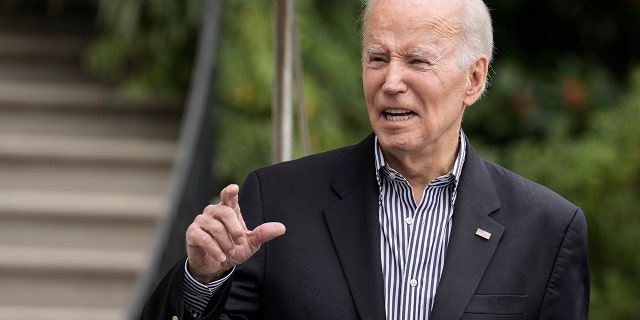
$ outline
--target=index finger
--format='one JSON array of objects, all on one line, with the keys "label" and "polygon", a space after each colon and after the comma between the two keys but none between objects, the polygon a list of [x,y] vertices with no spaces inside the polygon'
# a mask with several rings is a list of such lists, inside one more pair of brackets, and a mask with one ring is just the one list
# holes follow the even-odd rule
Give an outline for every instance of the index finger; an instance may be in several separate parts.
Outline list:
[{"label": "index finger", "polygon": [[230,184],[221,191],[220,195],[221,201],[221,205],[231,208],[235,213],[235,217],[239,223],[242,230],[237,229],[236,221],[234,221],[228,217],[223,219],[223,223],[227,226],[229,233],[236,244],[242,243],[242,239],[244,236],[244,232],[248,230],[241,214],[240,208],[238,202],[239,186],[235,184]]},{"label": "index finger", "polygon": [[229,207],[235,210],[238,205],[239,186],[235,184],[230,184],[221,191],[220,196],[221,200],[221,204]]}]

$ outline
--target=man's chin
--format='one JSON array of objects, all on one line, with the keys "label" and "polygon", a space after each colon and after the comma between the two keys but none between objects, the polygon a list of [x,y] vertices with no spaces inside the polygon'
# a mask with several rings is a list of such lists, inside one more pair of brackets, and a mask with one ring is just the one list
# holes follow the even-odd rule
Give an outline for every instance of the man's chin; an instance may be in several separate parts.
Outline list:
[{"label": "man's chin", "polygon": [[386,151],[393,152],[408,152],[415,148],[416,139],[412,139],[409,135],[388,135],[378,136],[378,138],[381,148]]}]

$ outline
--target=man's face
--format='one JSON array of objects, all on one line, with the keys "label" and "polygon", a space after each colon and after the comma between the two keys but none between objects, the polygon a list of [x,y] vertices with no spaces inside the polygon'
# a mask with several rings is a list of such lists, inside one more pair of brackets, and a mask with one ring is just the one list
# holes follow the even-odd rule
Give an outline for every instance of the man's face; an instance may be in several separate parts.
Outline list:
[{"label": "man's face", "polygon": [[385,151],[395,154],[408,153],[420,154],[432,151],[446,144],[456,143],[465,107],[476,101],[469,101],[467,93],[471,86],[467,70],[461,69],[458,60],[458,43],[461,30],[459,20],[461,9],[454,1],[442,0],[379,0],[372,9],[366,22],[363,43],[363,89],[371,125]]}]

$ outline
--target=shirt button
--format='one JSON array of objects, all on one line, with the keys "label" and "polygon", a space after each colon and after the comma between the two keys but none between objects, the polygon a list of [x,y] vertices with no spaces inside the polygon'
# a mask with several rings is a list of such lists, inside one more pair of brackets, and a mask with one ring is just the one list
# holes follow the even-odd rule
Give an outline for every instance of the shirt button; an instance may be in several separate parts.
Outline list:
[{"label": "shirt button", "polygon": [[413,287],[417,286],[418,282],[416,279],[411,279],[409,283],[411,287]]},{"label": "shirt button", "polygon": [[413,224],[414,220],[412,217],[407,217],[405,220],[405,222],[409,225]]}]

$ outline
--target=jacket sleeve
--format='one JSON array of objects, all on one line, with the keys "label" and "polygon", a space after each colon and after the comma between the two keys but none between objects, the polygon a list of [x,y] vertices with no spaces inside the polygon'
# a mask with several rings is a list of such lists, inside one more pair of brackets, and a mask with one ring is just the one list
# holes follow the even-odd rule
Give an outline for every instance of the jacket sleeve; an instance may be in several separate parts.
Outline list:
[{"label": "jacket sleeve", "polygon": [[184,270],[184,260],[181,260],[168,272],[154,290],[148,300],[147,300],[140,316],[140,320],[165,319],[171,319],[175,317],[179,319],[192,319],[187,311],[185,315],[183,304],[182,293]]},{"label": "jacket sleeve", "polygon": [[577,209],[571,222],[567,228],[560,248],[557,254],[542,303],[539,319],[558,319],[577,320],[588,319],[588,315],[590,291],[590,283],[587,241],[587,226],[585,216],[581,209]]},{"label": "jacket sleeve", "polygon": [[[140,320],[172,319],[195,320],[191,313],[184,308],[184,300],[183,296],[184,284],[184,266],[185,260],[182,259],[167,273],[155,289],[145,304],[140,316]],[[227,281],[211,299],[201,319],[227,319],[221,316],[225,302],[228,296],[231,281]]]}]

